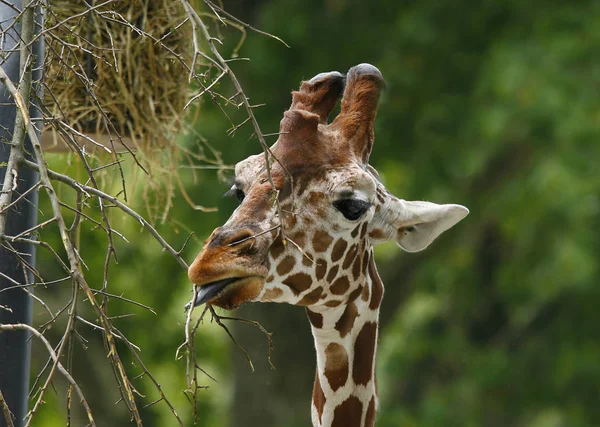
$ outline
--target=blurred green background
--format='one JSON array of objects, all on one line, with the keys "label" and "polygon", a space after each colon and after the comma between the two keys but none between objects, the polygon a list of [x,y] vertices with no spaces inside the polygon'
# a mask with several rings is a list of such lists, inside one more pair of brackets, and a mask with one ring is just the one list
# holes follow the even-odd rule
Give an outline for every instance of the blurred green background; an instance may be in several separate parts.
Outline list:
[{"label": "blurred green background", "polygon": [[[386,287],[377,365],[381,404],[377,426],[459,426],[578,427],[600,425],[600,87],[600,1],[456,1],[243,0],[225,2],[225,9],[251,24],[281,37],[291,46],[251,33],[239,52],[252,60],[231,63],[253,104],[267,103],[256,112],[264,133],[277,132],[278,123],[300,81],[323,71],[342,71],[364,61],[378,66],[387,82],[376,123],[376,141],[371,159],[389,190],[404,199],[464,204],[472,213],[422,253],[408,254],[391,244],[376,248],[377,264]],[[199,426],[310,426],[310,399],[316,361],[304,308],[270,304],[246,306],[235,315],[260,321],[273,334],[275,371],[268,366],[266,337],[250,325],[231,324],[235,336],[254,358],[255,373],[221,329],[207,321],[200,329],[196,342],[201,364],[218,382],[204,377],[198,408]],[[186,273],[140,226],[117,211],[110,212],[113,223],[131,242],[118,242],[119,265],[111,267],[109,291],[153,307],[157,314],[117,300],[111,300],[111,314],[136,313],[114,322],[142,350],[141,355],[188,426],[193,424],[191,407],[182,391],[186,388],[184,361],[175,361],[175,350],[183,341],[184,304],[192,296]],[[213,170],[179,170],[192,200],[203,205],[220,207],[218,213],[198,213],[180,197],[159,230],[176,249],[181,246],[192,229],[196,234],[183,255],[190,263],[213,228],[225,222],[236,202],[220,197],[228,188]],[[99,333],[79,324],[87,350],[76,344],[72,366],[101,426],[127,425],[129,419],[118,393]],[[261,149],[248,126],[229,138],[224,132],[231,126],[212,102],[203,102],[196,128],[230,165]],[[107,238],[85,222],[80,239],[90,285],[100,289]],[[65,386],[57,380],[34,426],[65,426]],[[146,426],[176,425],[166,405],[160,403],[142,411]],[[65,284],[35,291],[56,311],[68,301],[70,286]],[[74,158],[54,154],[50,159],[52,168],[78,174]],[[55,262],[40,250],[37,266],[49,278],[61,276]],[[157,399],[157,394],[148,380],[134,382],[145,396],[139,406]],[[34,374],[46,363],[46,351],[34,342]],[[238,33],[224,29],[226,57],[240,38]],[[49,315],[38,305],[33,324],[45,323]],[[131,180],[140,208],[143,179]],[[124,348],[120,348],[132,375],[139,373]],[[245,113],[230,111],[233,121],[242,122]],[[62,330],[58,324],[47,335],[57,339]],[[191,140],[181,137],[181,144],[192,146]],[[51,208],[41,205],[41,216]]]}]

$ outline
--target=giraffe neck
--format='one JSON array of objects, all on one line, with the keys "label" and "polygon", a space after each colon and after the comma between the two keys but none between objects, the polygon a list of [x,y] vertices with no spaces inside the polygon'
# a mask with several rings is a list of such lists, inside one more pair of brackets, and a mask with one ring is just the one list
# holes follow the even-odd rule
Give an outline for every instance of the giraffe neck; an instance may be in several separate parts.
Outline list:
[{"label": "giraffe neck", "polygon": [[314,427],[372,427],[374,423],[377,401],[375,374],[375,363],[379,310],[383,292],[383,288],[370,253],[369,272],[358,290],[351,294],[347,305],[331,308],[309,307],[308,314],[311,324],[317,356],[317,366],[312,403],[312,419]]}]

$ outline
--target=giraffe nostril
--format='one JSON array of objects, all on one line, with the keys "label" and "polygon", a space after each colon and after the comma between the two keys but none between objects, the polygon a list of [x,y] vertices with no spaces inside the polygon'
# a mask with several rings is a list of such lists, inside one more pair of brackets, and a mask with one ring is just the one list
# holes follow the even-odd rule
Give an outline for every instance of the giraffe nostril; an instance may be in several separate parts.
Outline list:
[{"label": "giraffe nostril", "polygon": [[251,230],[247,228],[231,231],[227,231],[216,237],[211,244],[218,244],[218,245],[230,247],[238,245],[248,241],[253,237],[255,233]]}]

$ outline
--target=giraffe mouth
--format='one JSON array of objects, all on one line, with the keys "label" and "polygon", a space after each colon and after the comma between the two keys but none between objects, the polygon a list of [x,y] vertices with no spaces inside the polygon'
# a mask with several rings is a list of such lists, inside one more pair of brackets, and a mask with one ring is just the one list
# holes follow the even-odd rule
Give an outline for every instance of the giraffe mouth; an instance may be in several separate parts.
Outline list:
[{"label": "giraffe mouth", "polygon": [[219,294],[224,288],[233,283],[245,279],[242,277],[232,277],[223,279],[199,286],[197,292],[195,301],[190,301],[187,305],[186,303],[185,309],[187,310],[192,307],[192,302],[194,307],[198,306],[210,300]]}]

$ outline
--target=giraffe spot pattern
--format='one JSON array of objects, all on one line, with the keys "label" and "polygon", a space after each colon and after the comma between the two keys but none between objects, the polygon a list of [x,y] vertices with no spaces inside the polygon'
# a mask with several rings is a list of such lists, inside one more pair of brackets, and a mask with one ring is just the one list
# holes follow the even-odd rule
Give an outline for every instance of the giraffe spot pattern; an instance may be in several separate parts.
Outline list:
[{"label": "giraffe spot pattern", "polygon": [[313,261],[312,257],[310,258],[304,255],[302,257],[302,264],[307,267],[314,265],[314,261]]},{"label": "giraffe spot pattern", "polygon": [[352,291],[348,297],[348,303],[351,302],[355,301],[360,295],[362,291],[362,286],[358,286],[357,288]]},{"label": "giraffe spot pattern", "polygon": [[315,252],[323,252],[327,251],[333,240],[327,231],[319,230],[314,233],[313,239],[313,248]]},{"label": "giraffe spot pattern", "polygon": [[367,272],[367,270],[370,257],[370,253],[366,253],[363,255],[362,262],[362,268],[361,266],[362,273],[364,276]]},{"label": "giraffe spot pattern", "polygon": [[339,266],[338,265],[334,265],[329,271],[327,275],[326,281],[329,283],[333,283],[332,282],[335,278],[338,272],[339,268]]},{"label": "giraffe spot pattern", "polygon": [[348,355],[344,347],[337,343],[330,343],[325,349],[325,367],[324,374],[327,379],[330,386],[334,392],[341,387],[347,382],[349,371]]},{"label": "giraffe spot pattern", "polygon": [[348,278],[346,276],[342,276],[337,279],[336,280],[331,286],[330,288],[330,292],[336,295],[341,295],[343,294],[349,289],[350,285]]},{"label": "giraffe spot pattern", "polygon": [[347,246],[347,242],[343,239],[339,239],[335,244],[332,250],[331,257],[332,262],[336,262],[340,260],[344,254],[346,250]]},{"label": "giraffe spot pattern", "polygon": [[353,379],[356,385],[366,385],[373,376],[373,367],[375,347],[377,332],[377,324],[373,322],[366,322],[356,338],[354,349],[353,374]]},{"label": "giraffe spot pattern", "polygon": [[332,308],[339,306],[342,302],[343,301],[337,300],[330,300],[325,303],[325,306]]},{"label": "giraffe spot pattern", "polygon": [[322,314],[314,312],[307,308],[306,310],[307,314],[307,315],[312,326],[319,329],[322,328],[323,324],[323,318]]},{"label": "giraffe spot pattern", "polygon": [[345,270],[349,268],[352,262],[356,256],[358,251],[358,246],[355,244],[350,247],[350,248],[346,254],[341,268]]},{"label": "giraffe spot pattern", "polygon": [[354,280],[356,281],[359,277],[361,273],[361,262],[362,260],[360,256],[357,256],[354,261],[352,268],[352,275]]},{"label": "giraffe spot pattern", "polygon": [[365,302],[369,300],[370,291],[369,290],[369,286],[365,285],[364,285],[362,291],[362,300],[365,301]]},{"label": "giraffe spot pattern", "polygon": [[369,270],[369,274],[371,278],[372,282],[371,296],[371,300],[369,304],[369,308],[374,309],[379,308],[382,300],[384,291],[383,284],[379,276],[372,256],[370,254],[369,258],[370,258],[368,266]]},{"label": "giraffe spot pattern", "polygon": [[356,238],[358,234],[360,229],[360,225],[358,225],[352,230],[351,235],[352,238]]},{"label": "giraffe spot pattern", "polygon": [[369,223],[365,222],[362,227],[360,233],[360,237],[361,241],[366,235],[366,233],[368,228],[368,224]]},{"label": "giraffe spot pattern", "polygon": [[282,283],[290,288],[295,295],[299,295],[302,292],[308,289],[312,283],[312,278],[308,274],[302,273],[296,273],[283,280]]},{"label": "giraffe spot pattern", "polygon": [[375,423],[375,396],[372,396],[368,406],[365,421],[365,427],[374,427]]},{"label": "giraffe spot pattern", "polygon": [[322,389],[317,372],[315,375],[315,381],[314,383],[312,399],[318,414],[319,422],[322,422],[322,416],[324,407],[326,402],[326,398]]},{"label": "giraffe spot pattern", "polygon": [[358,314],[358,310],[356,304],[353,302],[347,305],[343,313],[338,320],[335,325],[335,329],[339,331],[341,338],[343,338],[349,333],[353,326],[355,321]]},{"label": "giraffe spot pattern", "polygon": [[369,233],[369,237],[376,240],[381,240],[385,239],[386,235],[384,231],[384,230],[377,228],[375,229],[374,229]]},{"label": "giraffe spot pattern", "polygon": [[319,299],[323,291],[323,287],[319,286],[305,295],[297,304],[302,306],[307,305],[312,305],[316,303]]},{"label": "giraffe spot pattern", "polygon": [[268,289],[266,290],[264,295],[263,300],[271,301],[276,299],[282,295],[283,294],[283,290],[278,288],[271,288],[273,289]]},{"label": "giraffe spot pattern", "polygon": [[334,409],[334,419],[330,427],[360,427],[362,414],[362,403],[356,396],[352,395],[338,406]]},{"label": "giraffe spot pattern", "polygon": [[295,236],[290,237],[291,240],[299,246],[301,247],[305,247],[306,243],[306,235],[304,232],[300,232],[294,235]]},{"label": "giraffe spot pattern", "polygon": [[295,264],[295,257],[291,255],[288,255],[279,263],[276,269],[278,274],[278,275],[283,276],[289,273],[293,268]]},{"label": "giraffe spot pattern", "polygon": [[285,250],[285,247],[281,238],[279,236],[273,243],[270,248],[270,253],[273,258],[273,259],[277,259]]},{"label": "giraffe spot pattern", "polygon": [[321,280],[323,279],[326,273],[327,269],[327,264],[325,260],[321,259],[320,259],[315,262],[317,262],[316,271],[315,270],[316,275],[316,279],[320,281]]}]

